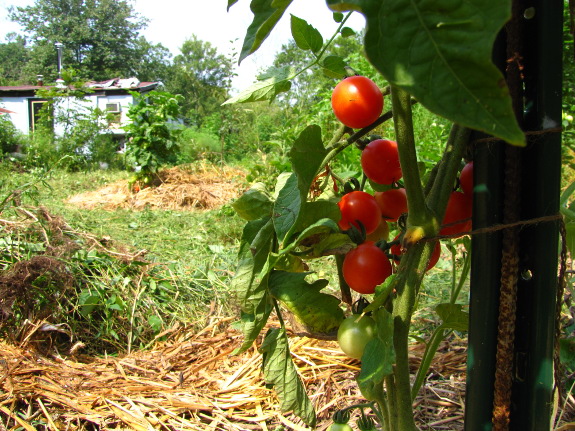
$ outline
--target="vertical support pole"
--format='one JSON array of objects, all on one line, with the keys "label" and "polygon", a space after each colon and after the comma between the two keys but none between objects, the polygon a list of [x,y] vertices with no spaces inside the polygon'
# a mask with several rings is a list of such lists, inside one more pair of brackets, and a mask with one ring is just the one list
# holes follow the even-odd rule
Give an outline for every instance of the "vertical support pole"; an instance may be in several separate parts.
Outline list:
[{"label": "vertical support pole", "polygon": [[[524,0],[523,45],[524,102],[525,108],[522,118],[528,137],[528,146],[520,153],[523,173],[521,180],[521,219],[526,220],[558,214],[561,171],[561,152],[560,133],[548,130],[561,126],[562,38],[563,1],[559,0]],[[513,381],[509,429],[525,431],[550,430],[553,395],[553,367],[556,313],[558,222],[546,222],[523,227],[520,233],[520,275],[517,287],[518,292]],[[472,243],[472,262],[465,430],[470,431],[487,431],[493,429],[492,418],[499,291],[501,240],[499,232],[474,236]],[[477,144],[473,150],[475,163],[474,229],[491,226],[502,221],[503,184],[503,144],[499,143]],[[494,50],[494,61],[502,67],[501,54],[504,50],[505,37],[500,37]]]}]

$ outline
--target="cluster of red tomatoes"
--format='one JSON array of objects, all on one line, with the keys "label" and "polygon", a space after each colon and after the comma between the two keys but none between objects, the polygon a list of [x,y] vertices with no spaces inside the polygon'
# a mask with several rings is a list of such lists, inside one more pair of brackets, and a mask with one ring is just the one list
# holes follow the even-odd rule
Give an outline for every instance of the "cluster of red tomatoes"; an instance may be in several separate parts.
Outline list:
[{"label": "cluster of red tomatoes", "polygon": [[[397,263],[403,251],[399,242],[399,234],[384,251],[376,242],[381,239],[387,240],[389,232],[388,222],[397,222],[400,216],[407,212],[407,198],[405,189],[397,185],[402,176],[397,143],[386,139],[375,139],[368,143],[362,151],[361,164],[363,172],[373,183],[391,186],[388,190],[372,194],[359,190],[352,191],[344,195],[338,203],[341,214],[339,226],[342,230],[347,231],[354,228],[359,231],[364,231],[366,236],[361,243],[346,254],[343,265],[343,275],[350,288],[361,294],[373,294],[376,286],[384,282],[394,269],[392,262]],[[354,76],[345,79],[338,84],[332,94],[332,107],[337,118],[345,125],[352,128],[362,128],[368,126],[377,120],[383,108],[383,95],[375,83],[366,77]],[[454,190],[451,194],[439,235],[454,236],[471,230],[471,221],[473,181],[473,162],[469,162],[462,170],[459,179],[461,190]],[[426,269],[431,269],[438,261],[442,250],[438,240]]]}]

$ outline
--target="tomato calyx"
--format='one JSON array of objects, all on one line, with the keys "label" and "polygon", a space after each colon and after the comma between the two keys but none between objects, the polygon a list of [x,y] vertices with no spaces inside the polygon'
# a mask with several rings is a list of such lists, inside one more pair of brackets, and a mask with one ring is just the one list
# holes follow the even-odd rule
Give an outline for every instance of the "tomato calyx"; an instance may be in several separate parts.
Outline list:
[{"label": "tomato calyx", "polygon": [[[365,308],[367,308],[370,304],[370,303],[366,298],[362,297],[361,296],[358,300],[353,303],[352,308],[352,314],[356,314],[359,315],[364,313]],[[366,313],[366,315],[370,315],[372,313]]]},{"label": "tomato calyx", "polygon": [[349,422],[350,416],[349,409],[341,409],[343,410],[339,410],[334,413],[332,419],[334,423],[339,424],[346,424]]},{"label": "tomato calyx", "polygon": [[376,430],[375,425],[373,418],[364,415],[362,410],[362,417],[361,417],[357,420],[356,424],[359,430],[364,431],[371,431]]}]

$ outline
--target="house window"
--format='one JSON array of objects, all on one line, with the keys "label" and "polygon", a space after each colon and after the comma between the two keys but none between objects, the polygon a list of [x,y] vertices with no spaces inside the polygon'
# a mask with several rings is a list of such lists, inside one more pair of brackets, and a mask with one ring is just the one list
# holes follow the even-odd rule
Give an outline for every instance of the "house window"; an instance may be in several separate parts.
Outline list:
[{"label": "house window", "polygon": [[[47,113],[41,110],[48,101],[44,99],[29,99],[29,124],[31,132],[35,132],[38,127],[42,124],[42,120],[48,121],[47,125],[53,130],[53,113],[51,112]],[[47,114],[49,117],[42,117]]]},{"label": "house window", "polygon": [[121,103],[106,103],[106,111],[108,122],[109,127],[119,127],[121,120]]}]

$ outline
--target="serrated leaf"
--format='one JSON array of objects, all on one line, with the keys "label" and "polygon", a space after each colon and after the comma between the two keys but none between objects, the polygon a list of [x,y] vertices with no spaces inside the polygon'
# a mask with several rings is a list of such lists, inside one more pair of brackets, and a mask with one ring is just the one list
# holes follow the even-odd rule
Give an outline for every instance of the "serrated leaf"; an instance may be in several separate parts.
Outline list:
[{"label": "serrated leaf", "polygon": [[469,317],[468,313],[463,311],[461,304],[456,304],[445,303],[441,304],[438,304],[435,309],[436,312],[442,321],[442,326],[446,328],[451,329],[458,331],[464,332],[468,330]]},{"label": "serrated leaf", "polygon": [[261,183],[256,183],[249,189],[231,204],[232,207],[240,217],[248,221],[260,219],[271,214],[271,210],[273,204],[269,196],[265,190],[265,186]]},{"label": "serrated leaf", "polygon": [[312,236],[320,234],[332,233],[339,232],[339,228],[336,222],[329,218],[323,218],[309,226],[305,229],[299,234],[294,242],[295,245],[299,245],[306,239]]},{"label": "serrated leaf", "polygon": [[273,101],[278,94],[289,91],[291,87],[291,80],[295,75],[293,68],[287,67],[282,68],[271,68],[266,74],[259,76],[259,80],[246,89],[242,91],[237,95],[225,101],[222,105],[237,103],[243,103],[263,101]]},{"label": "serrated leaf", "polygon": [[[250,4],[250,8],[254,16],[253,20],[247,30],[239,59],[239,63],[248,56],[257,50],[268,36],[282,16],[286,9],[291,4],[292,0],[252,0]],[[230,6],[228,2],[228,8]]]},{"label": "serrated leaf", "polygon": [[456,123],[491,134],[515,145],[525,145],[525,138],[515,119],[508,90],[502,75],[491,61],[492,49],[497,34],[510,17],[510,1],[469,0],[462,2],[447,0],[416,2],[405,0],[357,0],[353,1],[337,0],[326,0],[332,10],[358,10],[366,17],[365,49],[368,59],[385,78],[389,82],[407,91],[429,110]]},{"label": "serrated leaf", "polygon": [[323,219],[328,218],[337,223],[341,217],[341,212],[336,202],[326,200],[308,201],[300,213],[297,225],[297,230],[300,230],[312,225]]},{"label": "serrated leaf", "polygon": [[324,74],[329,77],[340,79],[342,79],[346,76],[346,72],[345,68],[346,64],[343,58],[338,56],[332,55],[324,58],[322,65],[322,69]]},{"label": "serrated leaf", "polygon": [[232,282],[232,287],[241,308],[241,318],[240,323],[244,338],[242,345],[233,354],[241,353],[251,346],[263,328],[273,308],[268,288],[269,270],[268,261],[274,239],[273,223],[270,217],[248,222],[244,228],[240,244],[238,268]]},{"label": "serrated leaf", "polygon": [[298,186],[298,180],[295,173],[291,173],[279,191],[277,197],[273,210],[273,221],[276,234],[281,245],[285,241],[287,236],[292,230],[297,220],[302,205],[302,201]]},{"label": "serrated leaf", "polygon": [[309,427],[315,427],[316,421],[316,415],[312,404],[308,397],[304,386],[298,374],[292,361],[286,334],[283,328],[269,329],[260,350],[263,356],[263,362],[262,366],[265,379],[267,384],[274,387],[280,400],[280,407],[283,412],[291,411],[305,422]]},{"label": "serrated leaf", "polygon": [[328,285],[328,280],[320,279],[310,284],[306,280],[306,276],[310,273],[298,273],[279,271],[274,271],[270,276],[269,284],[272,295],[284,304],[287,309],[311,332],[328,334],[336,332],[344,317],[344,313],[339,306],[340,300],[334,296],[319,291]]},{"label": "serrated leaf", "polygon": [[384,378],[393,373],[393,365],[395,362],[395,352],[393,344],[393,328],[394,326],[392,314],[383,308],[380,308],[372,315],[377,325],[377,332],[376,337],[369,341],[366,346],[361,359],[362,363],[361,367],[361,371],[357,378],[358,385],[363,396],[368,400],[372,401],[377,399],[382,390]]},{"label": "serrated leaf", "polygon": [[294,143],[288,155],[295,173],[297,174],[300,190],[304,199],[307,195],[310,187],[328,152],[324,147],[321,136],[321,128],[316,125],[310,125],[302,131]]},{"label": "serrated leaf", "polygon": [[303,50],[310,50],[314,53],[320,51],[323,45],[323,38],[318,30],[301,18],[291,15],[291,32],[295,42],[298,47]]},{"label": "serrated leaf", "polygon": [[349,27],[343,27],[340,32],[342,36],[342,37],[346,38],[347,37],[353,36],[357,33],[354,30]]}]

